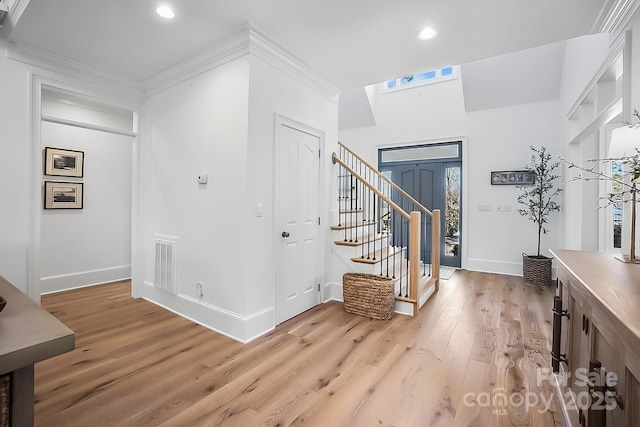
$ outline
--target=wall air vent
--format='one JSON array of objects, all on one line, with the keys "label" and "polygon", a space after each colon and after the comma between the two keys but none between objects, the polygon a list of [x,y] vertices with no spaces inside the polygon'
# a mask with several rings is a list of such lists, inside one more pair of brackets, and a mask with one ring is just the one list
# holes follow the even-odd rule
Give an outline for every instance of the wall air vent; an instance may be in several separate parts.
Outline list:
[{"label": "wall air vent", "polygon": [[176,277],[177,241],[177,237],[174,237],[155,234],[155,262],[154,287],[161,289],[172,294],[176,294]]}]

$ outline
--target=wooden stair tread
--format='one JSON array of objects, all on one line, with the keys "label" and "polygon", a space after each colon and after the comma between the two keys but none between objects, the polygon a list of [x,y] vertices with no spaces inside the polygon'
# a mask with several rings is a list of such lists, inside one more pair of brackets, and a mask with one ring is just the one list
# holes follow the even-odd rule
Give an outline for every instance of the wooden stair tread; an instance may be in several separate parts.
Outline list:
[{"label": "wooden stair tread", "polygon": [[331,230],[341,230],[363,226],[375,225],[378,222],[374,221],[371,221],[368,220],[364,221],[360,221],[353,223],[351,222],[339,225],[334,225],[330,226]]},{"label": "wooden stair tread", "polygon": [[387,247],[380,249],[368,254],[364,258],[358,257],[350,258],[353,262],[369,264],[375,264],[383,260],[396,254],[401,254],[407,248],[403,247]]},{"label": "wooden stair tread", "polygon": [[334,242],[334,244],[341,246],[357,247],[371,242],[377,242],[385,239],[389,236],[386,234],[380,234],[374,235],[373,233],[368,235],[362,236],[359,237],[358,241],[349,241],[339,240]]}]

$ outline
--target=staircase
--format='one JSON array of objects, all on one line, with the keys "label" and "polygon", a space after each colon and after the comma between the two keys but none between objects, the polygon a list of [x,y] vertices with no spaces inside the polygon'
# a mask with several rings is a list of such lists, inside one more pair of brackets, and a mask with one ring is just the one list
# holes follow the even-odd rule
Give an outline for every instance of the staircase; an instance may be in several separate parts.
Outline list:
[{"label": "staircase", "polygon": [[334,243],[333,252],[343,260],[350,271],[374,274],[395,279],[395,309],[397,313],[415,316],[428,297],[438,290],[439,282],[440,214],[439,210],[430,211],[342,143],[339,143],[339,153],[333,153],[332,160],[337,165],[338,183],[338,218],[331,227]]}]

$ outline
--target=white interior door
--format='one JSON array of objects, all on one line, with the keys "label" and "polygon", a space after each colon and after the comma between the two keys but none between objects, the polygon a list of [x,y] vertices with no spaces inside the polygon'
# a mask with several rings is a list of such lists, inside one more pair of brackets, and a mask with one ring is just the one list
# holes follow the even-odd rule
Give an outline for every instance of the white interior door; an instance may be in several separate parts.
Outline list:
[{"label": "white interior door", "polygon": [[278,318],[278,323],[282,323],[319,303],[320,265],[319,225],[318,205],[320,162],[319,155],[320,137],[281,124],[278,144],[277,175],[277,223],[280,227],[276,229],[279,241],[276,265],[276,291]]}]

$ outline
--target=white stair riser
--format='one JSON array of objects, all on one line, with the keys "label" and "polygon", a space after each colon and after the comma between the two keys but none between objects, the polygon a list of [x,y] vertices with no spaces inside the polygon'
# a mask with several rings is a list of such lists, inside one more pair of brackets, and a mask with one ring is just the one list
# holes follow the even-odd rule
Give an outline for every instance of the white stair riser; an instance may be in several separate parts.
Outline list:
[{"label": "white stair riser", "polygon": [[[377,239],[368,243],[361,244],[357,246],[350,246],[344,245],[334,244],[334,250],[342,257],[346,260],[352,258],[361,257],[364,249],[365,256],[369,253],[374,251],[374,241],[375,243],[375,250],[379,250],[383,248],[387,247],[387,238]],[[343,241],[341,239],[335,241]]]},{"label": "white stair riser", "polygon": [[[355,270],[359,272],[373,274],[380,274],[382,270],[382,272],[386,274],[387,268],[387,259],[378,260],[375,264],[371,264],[356,262],[351,261],[351,258],[349,258],[345,261],[352,263]],[[389,257],[389,267],[391,271],[390,274],[394,273],[393,272],[393,262],[399,263],[401,259],[406,259],[406,251],[403,250],[402,253],[398,253],[395,257],[395,262],[393,257]],[[398,275],[401,273],[397,265],[396,268],[396,274]],[[358,255],[356,258],[361,257]]]},{"label": "white stair riser", "polygon": [[[346,239],[355,239],[357,236],[360,241],[360,237],[375,233],[377,229],[375,222],[370,224],[360,225],[346,230]],[[344,228],[339,230],[332,230],[332,241],[345,240],[345,232]]]},{"label": "white stair riser", "polygon": [[353,213],[341,214],[339,210],[334,210],[331,214],[331,224],[339,224],[343,222],[343,221],[348,222],[358,222],[362,221],[364,215],[362,211],[357,212]]}]

